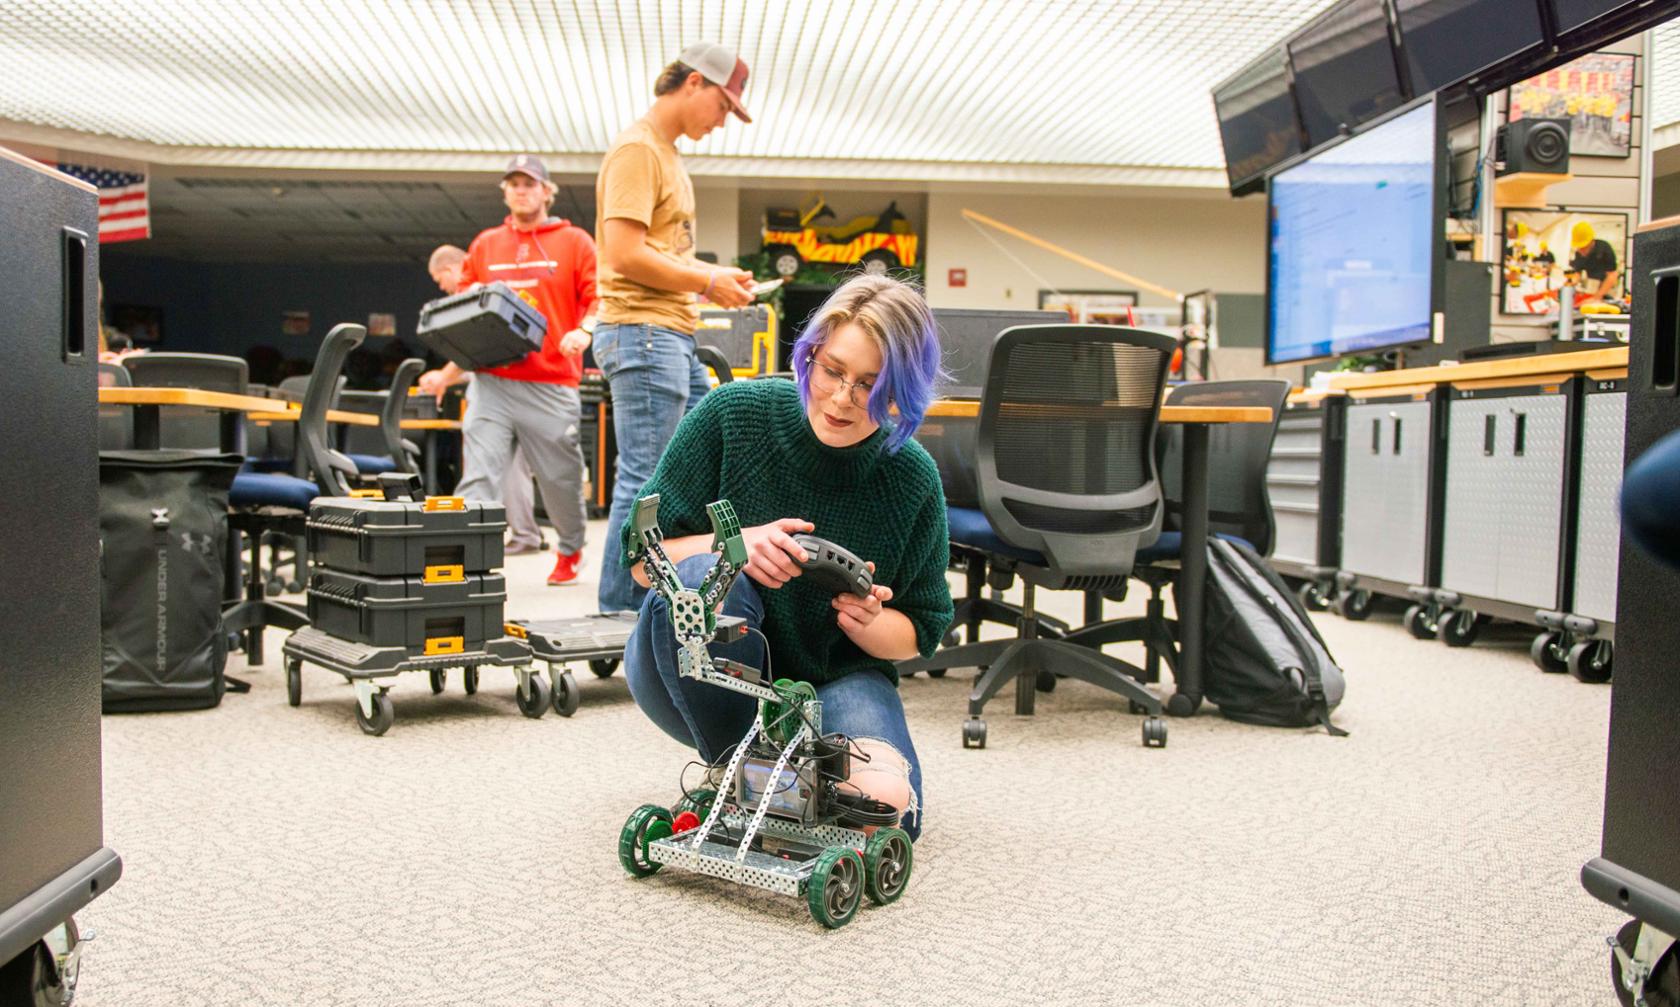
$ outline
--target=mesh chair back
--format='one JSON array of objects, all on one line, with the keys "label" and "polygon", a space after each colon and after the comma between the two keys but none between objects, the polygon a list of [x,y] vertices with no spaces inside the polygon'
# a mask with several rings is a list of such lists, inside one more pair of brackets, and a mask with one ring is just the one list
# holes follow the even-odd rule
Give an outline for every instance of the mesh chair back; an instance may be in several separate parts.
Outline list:
[{"label": "mesh chair back", "polygon": [[[267,457],[298,459],[296,443],[296,425],[292,423],[273,423],[268,428]],[[286,377],[277,386],[283,397],[288,401],[301,403],[310,381],[310,375]],[[340,376],[337,383],[337,393],[330,408],[338,409],[347,381],[346,377]],[[300,463],[296,471],[301,475],[305,467]]]},{"label": "mesh chair back", "polygon": [[297,426],[297,447],[310,475],[325,496],[348,496],[358,476],[358,470],[351,460],[331,446],[326,413],[336,402],[343,385],[342,370],[350,353],[364,341],[367,331],[362,325],[340,324],[333,328],[323,340],[307,385]]},{"label": "mesh chair back", "polygon": [[[1167,397],[1167,406],[1239,407],[1261,406],[1273,410],[1270,423],[1219,424],[1210,426],[1208,456],[1209,532],[1238,536],[1250,542],[1260,554],[1269,556],[1275,536],[1275,526],[1265,476],[1279,419],[1291,387],[1288,381],[1266,379],[1189,383],[1174,388]],[[1166,512],[1166,529],[1180,529],[1182,500],[1182,429],[1175,425],[1165,425],[1160,438],[1160,469]]]},{"label": "mesh chair back", "polygon": [[[99,450],[120,450],[133,448],[131,407],[119,405],[99,405],[98,410],[99,438]],[[129,373],[121,364],[99,363],[98,368],[98,384],[100,388],[115,387],[128,387],[132,385]]]},{"label": "mesh chair back", "polygon": [[[122,361],[135,387],[180,387],[243,394],[248,390],[248,365],[242,358],[212,354],[155,352],[128,356]],[[159,409],[159,447],[222,450],[223,415],[220,411],[188,407],[166,406]]]},{"label": "mesh chair back", "polygon": [[412,444],[404,440],[400,425],[409,399],[409,390],[426,366],[421,358],[408,358],[398,366],[381,412],[381,431],[384,442],[384,450],[393,460],[401,471],[417,475],[420,471],[416,459],[419,450]]},{"label": "mesh chair back", "polygon": [[980,504],[993,528],[1010,545],[1043,553],[1063,587],[1098,587],[1115,583],[1131,572],[1135,550],[1157,538],[1161,521],[1160,495],[1153,446],[1167,366],[1176,341],[1158,334],[1114,326],[1064,324],[1010,327],[995,338],[981,404],[978,437]]}]

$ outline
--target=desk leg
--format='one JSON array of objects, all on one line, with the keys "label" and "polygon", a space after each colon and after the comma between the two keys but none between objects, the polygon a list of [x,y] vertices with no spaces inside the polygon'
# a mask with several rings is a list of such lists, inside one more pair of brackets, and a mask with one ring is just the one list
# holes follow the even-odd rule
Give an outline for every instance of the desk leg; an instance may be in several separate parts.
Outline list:
[{"label": "desk leg", "polygon": [[1207,462],[1209,432],[1206,424],[1187,423],[1183,425],[1183,494],[1181,567],[1175,595],[1180,637],[1180,651],[1176,676],[1176,692],[1168,699],[1167,712],[1174,716],[1193,716],[1202,702],[1203,633],[1204,588],[1207,564],[1208,518],[1208,485]]},{"label": "desk leg", "polygon": [[133,422],[134,445],[137,450],[158,450],[161,441],[160,426],[160,408],[155,405],[140,405],[134,407]]}]

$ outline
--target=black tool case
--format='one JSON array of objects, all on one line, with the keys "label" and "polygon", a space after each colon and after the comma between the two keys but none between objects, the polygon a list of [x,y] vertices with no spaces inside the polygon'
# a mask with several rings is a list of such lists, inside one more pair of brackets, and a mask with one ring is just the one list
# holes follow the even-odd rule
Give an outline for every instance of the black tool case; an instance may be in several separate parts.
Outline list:
[{"label": "black tool case", "polygon": [[449,567],[461,574],[481,574],[501,567],[504,558],[502,538],[506,525],[504,508],[497,503],[467,502],[457,497],[433,497],[422,500],[336,497],[316,499],[311,507],[307,524],[308,549],[313,563],[340,571],[376,577],[424,577]]},{"label": "black tool case", "polygon": [[315,569],[310,576],[307,605],[311,624],[317,629],[339,639],[381,647],[405,647],[411,654],[434,656],[482,649],[487,641],[503,636],[503,615],[506,598],[505,579],[499,574],[467,575],[449,581],[417,577],[372,577],[329,569]]},{"label": "black tool case", "polygon": [[466,370],[477,370],[511,363],[542,349],[547,325],[545,317],[536,309],[520,298],[507,284],[498,282],[429,302],[422,307],[416,334],[423,345]]}]

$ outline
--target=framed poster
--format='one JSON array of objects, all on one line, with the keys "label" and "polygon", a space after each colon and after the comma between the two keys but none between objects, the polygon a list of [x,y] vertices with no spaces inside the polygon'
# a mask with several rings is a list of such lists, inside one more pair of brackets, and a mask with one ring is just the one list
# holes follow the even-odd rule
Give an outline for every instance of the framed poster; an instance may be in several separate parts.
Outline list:
[{"label": "framed poster", "polygon": [[308,336],[310,332],[310,313],[306,310],[287,310],[282,312],[281,334],[287,336]]},{"label": "framed poster", "polygon": [[1618,301],[1624,297],[1628,220],[1626,213],[1537,209],[1507,209],[1503,214],[1504,247],[1500,305],[1502,315],[1552,315],[1558,311],[1558,291],[1566,285],[1575,285],[1577,305],[1593,298],[1606,279],[1614,278],[1601,300]]},{"label": "framed poster", "polygon": [[367,334],[371,337],[394,337],[396,333],[396,317],[394,313],[369,313],[367,327]]},{"label": "framed poster", "polygon": [[1510,87],[1507,120],[1513,122],[1526,118],[1561,118],[1570,120],[1570,151],[1572,155],[1628,157],[1631,143],[1631,120],[1635,58],[1632,54],[1594,54],[1589,54]]},{"label": "framed poster", "polygon": [[1136,307],[1139,294],[1135,291],[1092,290],[1052,290],[1040,289],[1038,293],[1038,307],[1042,310],[1066,312],[1069,322],[1079,323],[1125,325],[1130,324],[1127,309]]}]

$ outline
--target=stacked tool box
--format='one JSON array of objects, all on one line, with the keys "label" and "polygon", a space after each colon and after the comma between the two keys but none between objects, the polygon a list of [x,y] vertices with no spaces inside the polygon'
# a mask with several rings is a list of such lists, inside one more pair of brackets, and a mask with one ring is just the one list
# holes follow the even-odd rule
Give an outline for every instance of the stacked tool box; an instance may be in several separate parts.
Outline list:
[{"label": "stacked tool box", "polygon": [[378,648],[401,647],[413,658],[484,650],[487,642],[502,636],[506,585],[498,570],[503,560],[504,511],[500,504],[469,502],[457,497],[419,497],[413,476],[387,476],[383,498],[325,498],[314,501],[308,521],[308,545],[312,566],[308,587],[308,613],[313,627],[333,637]]}]

